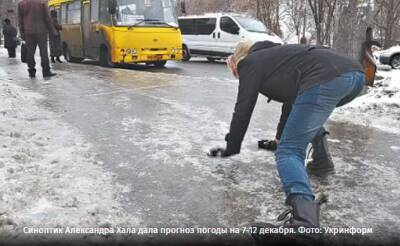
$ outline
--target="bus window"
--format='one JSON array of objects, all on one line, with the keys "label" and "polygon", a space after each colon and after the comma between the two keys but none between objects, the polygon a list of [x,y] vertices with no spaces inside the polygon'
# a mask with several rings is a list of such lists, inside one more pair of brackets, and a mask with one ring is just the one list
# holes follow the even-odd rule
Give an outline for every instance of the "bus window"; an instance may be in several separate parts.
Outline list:
[{"label": "bus window", "polygon": [[100,1],[99,3],[100,7],[99,14],[99,21],[103,24],[107,25],[111,25],[111,17],[108,11],[108,5],[107,1]]},{"label": "bus window", "polygon": [[177,23],[176,14],[174,11],[174,8],[170,0],[163,0],[162,3],[163,3],[164,17],[165,21],[168,22],[173,23]]},{"label": "bus window", "polygon": [[81,3],[80,1],[76,1],[68,4],[67,19],[67,23],[70,24],[79,24],[81,20]]},{"label": "bus window", "polygon": [[63,24],[67,24],[67,6],[66,4],[62,4],[61,7],[61,22],[59,23]]},{"label": "bus window", "polygon": [[91,7],[91,22],[97,22],[99,19],[99,0],[92,0],[90,1]]},{"label": "bus window", "polygon": [[115,17],[115,21],[116,25],[121,26],[126,26],[138,24],[142,26],[154,25],[158,25],[162,24],[162,22],[176,25],[176,21],[172,7],[171,0],[148,0],[144,1],[132,0],[117,0],[117,13]]}]

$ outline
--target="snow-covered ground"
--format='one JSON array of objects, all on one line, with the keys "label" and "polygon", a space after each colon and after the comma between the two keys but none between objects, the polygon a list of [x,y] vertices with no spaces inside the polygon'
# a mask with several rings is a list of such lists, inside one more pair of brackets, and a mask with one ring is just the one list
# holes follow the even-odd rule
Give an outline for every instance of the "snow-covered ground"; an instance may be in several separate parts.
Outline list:
[{"label": "snow-covered ground", "polygon": [[38,105],[37,101],[41,99],[41,95],[15,85],[0,78],[0,222],[0,235],[3,231],[20,234],[24,226],[39,227],[102,227],[115,226],[123,224],[136,225],[140,222],[136,219],[127,217],[122,211],[121,206],[116,200],[118,193],[121,188],[113,179],[112,175],[104,171],[102,163],[96,160],[95,154],[91,152],[91,145],[80,135],[78,131],[60,120],[55,114]]},{"label": "snow-covered ground", "polygon": [[336,110],[333,116],[333,119],[339,121],[349,121],[357,124],[366,125],[378,128],[382,130],[396,133],[400,133],[400,70],[392,70],[388,71],[379,71],[378,74],[379,80],[376,81],[373,88],[369,87],[363,95],[357,98],[352,102]]}]

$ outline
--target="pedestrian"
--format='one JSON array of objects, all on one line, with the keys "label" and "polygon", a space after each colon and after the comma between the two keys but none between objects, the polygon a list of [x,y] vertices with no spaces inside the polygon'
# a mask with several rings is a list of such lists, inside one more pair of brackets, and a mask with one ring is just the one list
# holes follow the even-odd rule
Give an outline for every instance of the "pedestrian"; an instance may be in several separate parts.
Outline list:
[{"label": "pedestrian", "polygon": [[62,30],[62,26],[59,24],[57,16],[57,11],[53,10],[50,13],[53,26],[56,32],[56,35],[49,34],[50,51],[51,61],[53,64],[57,61],[62,64],[62,60],[61,62],[60,57],[62,54],[62,49],[60,31]]},{"label": "pedestrian", "polygon": [[19,26],[21,37],[26,42],[27,54],[27,60],[29,76],[33,79],[36,75],[36,70],[35,68],[36,64],[34,56],[36,51],[37,46],[39,46],[42,70],[43,77],[49,77],[57,75],[51,72],[49,62],[47,40],[48,34],[57,35],[52,24],[46,0],[23,0],[18,3],[18,12]]},{"label": "pedestrian", "polygon": [[17,32],[16,28],[12,25],[10,20],[9,19],[5,19],[3,22],[3,30],[4,42],[4,46],[8,51],[9,58],[15,58],[16,56],[16,48],[18,45]]},{"label": "pedestrian", "polygon": [[[226,148],[217,148],[210,151],[209,155],[213,157],[228,157],[240,153],[241,144],[248,127],[253,110],[256,104],[259,93],[271,99],[292,106],[287,118],[276,152],[276,159],[279,176],[286,195],[285,203],[293,208],[288,213],[284,213],[279,217],[284,220],[291,212],[291,217],[285,221],[284,226],[293,228],[306,227],[319,228],[319,205],[316,201],[304,164],[308,144],[316,138],[327,134],[323,126],[335,108],[350,102],[362,91],[365,83],[365,77],[362,65],[358,62],[324,47],[297,44],[289,45],[277,45],[266,41],[257,43],[253,47],[250,42],[240,42],[234,53],[228,60],[228,64],[234,74],[239,80],[239,87],[237,99],[229,132],[225,138],[227,142]],[[271,235],[252,234],[258,240],[267,238]],[[268,224],[262,224],[266,227],[276,227],[276,225]]]}]

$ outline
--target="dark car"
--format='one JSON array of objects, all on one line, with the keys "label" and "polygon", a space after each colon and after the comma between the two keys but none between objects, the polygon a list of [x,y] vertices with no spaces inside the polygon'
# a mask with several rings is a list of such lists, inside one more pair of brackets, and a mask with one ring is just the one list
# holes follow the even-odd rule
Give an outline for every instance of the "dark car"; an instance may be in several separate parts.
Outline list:
[{"label": "dark car", "polygon": [[389,65],[392,66],[393,69],[400,69],[400,46],[395,46],[381,52],[380,53],[379,60],[381,64]]}]

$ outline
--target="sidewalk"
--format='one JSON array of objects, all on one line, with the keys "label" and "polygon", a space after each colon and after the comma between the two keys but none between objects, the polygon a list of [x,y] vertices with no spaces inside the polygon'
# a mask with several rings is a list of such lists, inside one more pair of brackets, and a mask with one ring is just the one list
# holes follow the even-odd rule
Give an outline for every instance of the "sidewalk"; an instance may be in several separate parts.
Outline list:
[{"label": "sidewalk", "polygon": [[[115,200],[120,189],[110,173],[105,171],[102,167],[102,163],[96,160],[96,153],[91,152],[91,146],[80,134],[77,130],[60,120],[58,116],[37,104],[43,97],[39,94],[28,90],[14,84],[12,80],[0,76],[0,208],[0,232],[5,231],[14,234],[21,234],[24,226],[51,227],[64,226],[94,227],[116,225],[127,222],[131,225],[135,225],[139,222],[123,214],[120,204]],[[4,53],[0,52],[0,59],[4,59]],[[1,72],[9,68],[1,67]]]}]

